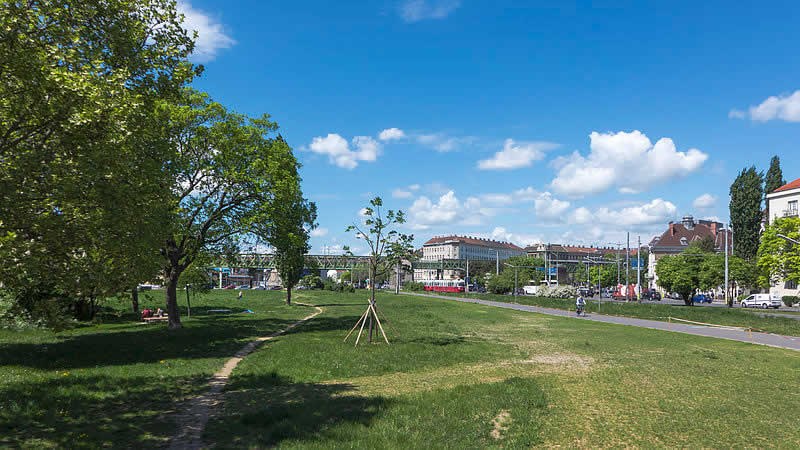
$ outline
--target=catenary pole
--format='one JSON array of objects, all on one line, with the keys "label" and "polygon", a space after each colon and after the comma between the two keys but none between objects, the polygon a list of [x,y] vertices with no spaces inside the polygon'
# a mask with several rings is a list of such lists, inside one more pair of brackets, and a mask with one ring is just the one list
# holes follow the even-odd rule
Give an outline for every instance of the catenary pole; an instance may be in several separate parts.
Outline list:
[{"label": "catenary pole", "polygon": [[628,231],[627,235],[626,254],[626,301],[630,301],[630,270],[630,234]]},{"label": "catenary pole", "polygon": [[724,296],[726,304],[730,307],[733,305],[729,298],[729,294],[728,290],[729,284],[729,268],[728,255],[729,251],[728,244],[728,236],[727,224],[724,230],[725,234],[725,269],[724,292]]},{"label": "catenary pole", "polygon": [[637,255],[636,253],[637,259],[637,301],[641,301],[641,238],[639,235],[638,239],[637,250]]}]

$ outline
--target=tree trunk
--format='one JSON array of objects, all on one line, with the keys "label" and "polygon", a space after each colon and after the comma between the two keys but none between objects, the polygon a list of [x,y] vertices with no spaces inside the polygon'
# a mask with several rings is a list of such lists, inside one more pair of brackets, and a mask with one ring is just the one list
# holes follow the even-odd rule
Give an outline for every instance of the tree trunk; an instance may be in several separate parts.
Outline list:
[{"label": "tree trunk", "polygon": [[291,305],[291,287],[287,286],[286,288],[287,292],[286,303],[287,305]]},{"label": "tree trunk", "polygon": [[132,309],[133,313],[139,313],[138,291],[138,287],[134,286],[131,291]]},{"label": "tree trunk", "polygon": [[165,278],[166,288],[165,292],[166,300],[166,307],[168,315],[168,325],[170,329],[177,329],[182,328],[177,301],[177,285],[180,274],[180,272],[177,267],[171,267],[166,269],[165,270]]}]

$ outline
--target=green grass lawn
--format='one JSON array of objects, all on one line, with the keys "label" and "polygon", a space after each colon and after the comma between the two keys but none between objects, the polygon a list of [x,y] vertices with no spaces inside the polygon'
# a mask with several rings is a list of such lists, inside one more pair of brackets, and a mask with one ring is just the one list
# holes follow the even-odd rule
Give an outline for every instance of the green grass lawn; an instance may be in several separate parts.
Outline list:
[{"label": "green grass lawn", "polygon": [[210,422],[204,439],[221,447],[354,448],[381,447],[406,448],[428,447],[449,448],[556,446],[792,447],[800,440],[800,430],[796,425],[800,404],[796,380],[800,379],[800,356],[797,352],[723,340],[535,314],[439,299],[381,294],[378,303],[402,336],[391,343],[354,346],[341,341],[364,309],[364,294],[346,295],[323,292],[305,293],[302,300],[326,306],[318,318],[265,346],[241,362],[232,375],[223,414]]},{"label": "green grass lawn", "polygon": [[[795,447],[800,440],[799,352],[703,337],[536,314],[445,300],[379,293],[379,305],[401,336],[397,337],[383,324],[393,344],[346,344],[341,341],[366,308],[366,291],[353,294],[300,290],[294,299],[323,307],[323,314],[269,342],[244,359],[232,374],[220,412],[206,426],[204,441],[219,448],[272,446],[312,448],[417,447],[451,448],[556,446]],[[240,304],[235,291],[217,291],[193,302],[193,315],[183,330],[169,331],[162,325],[139,325],[128,315],[106,314],[105,323],[56,334],[44,330],[0,331],[0,447],[161,447],[174,433],[174,412],[186,397],[203,391],[206,379],[251,338],[269,334],[315,311],[303,306],[285,307],[282,292],[248,291]],[[204,311],[218,308],[255,310],[255,314],[210,315]],[[161,305],[163,292],[156,292],[152,305]]]},{"label": "green grass lawn", "polygon": [[[668,317],[678,318],[692,321],[742,327],[750,327],[772,333],[790,336],[800,336],[800,321],[794,319],[774,316],[760,316],[751,312],[776,312],[772,310],[760,310],[735,308],[692,306],[650,303],[637,303],[603,302],[599,304],[595,301],[587,300],[587,312],[599,312],[603,314],[614,315],[661,321],[668,321]],[[519,304],[539,306],[567,310],[575,310],[575,299],[559,299],[520,295],[516,298]],[[468,293],[470,294],[445,293],[444,295],[465,298],[465,297],[509,303],[514,302],[514,297],[507,295]]]},{"label": "green grass lawn", "polygon": [[[169,331],[164,324],[141,325],[129,310],[129,302],[111,301],[101,318],[104,323],[57,333],[45,330],[0,331],[0,447],[98,447],[102,446],[145,447],[163,445],[175,432],[169,415],[177,402],[202,390],[209,376],[219,369],[225,360],[253,337],[269,334],[314,311],[303,306],[287,307],[281,303],[282,292],[248,291],[241,302],[236,299],[237,291],[215,291],[192,302],[192,319],[186,319],[183,309],[183,330]],[[164,291],[152,291],[140,296],[142,307],[163,308]],[[230,309],[235,314],[213,315],[208,309]],[[255,314],[237,313],[250,308]]]}]

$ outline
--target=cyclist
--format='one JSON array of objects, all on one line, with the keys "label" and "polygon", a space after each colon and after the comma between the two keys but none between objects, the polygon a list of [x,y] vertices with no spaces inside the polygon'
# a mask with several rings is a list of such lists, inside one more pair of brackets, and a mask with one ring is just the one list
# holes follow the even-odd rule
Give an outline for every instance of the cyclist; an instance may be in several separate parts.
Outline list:
[{"label": "cyclist", "polygon": [[580,294],[579,294],[576,301],[576,315],[579,315],[584,314],[585,316],[585,301],[582,295]]}]

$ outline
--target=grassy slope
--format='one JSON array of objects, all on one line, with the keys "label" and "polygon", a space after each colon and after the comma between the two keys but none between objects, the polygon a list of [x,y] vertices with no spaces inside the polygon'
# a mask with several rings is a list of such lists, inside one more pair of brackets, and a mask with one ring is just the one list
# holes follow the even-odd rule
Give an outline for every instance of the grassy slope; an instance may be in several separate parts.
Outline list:
[{"label": "grassy slope", "polygon": [[[669,317],[715,324],[748,327],[773,333],[791,336],[800,336],[800,321],[790,318],[753,314],[753,311],[774,313],[774,310],[755,310],[749,309],[675,305],[652,303],[630,303],[604,302],[599,305],[600,313],[604,314],[615,315],[662,321],[667,321]],[[534,305],[559,309],[573,310],[575,306],[575,299],[559,299],[520,295],[516,298],[518,303],[528,305]],[[443,295],[489,300],[508,303],[514,302],[513,296],[492,294],[448,294]],[[597,302],[588,300],[587,312],[598,312],[598,306]]]},{"label": "grassy slope", "polygon": [[[303,306],[287,307],[282,303],[282,292],[247,291],[241,303],[236,300],[237,291],[215,291],[192,302],[193,319],[183,319],[183,330],[169,331],[164,324],[139,325],[132,314],[122,314],[130,306],[122,302],[109,304],[118,314],[108,314],[104,324],[55,333],[43,330],[0,331],[0,446],[52,447],[101,446],[144,447],[162,445],[174,432],[169,414],[178,402],[201,389],[207,378],[222,366],[223,362],[253,337],[269,334],[309,314],[311,309]],[[163,291],[154,291],[141,298],[143,306],[157,307],[163,305]],[[213,316],[206,310],[223,308],[238,311],[248,307],[256,313]]]},{"label": "grassy slope", "polygon": [[800,370],[800,353],[715,339],[520,312],[443,300],[381,294],[379,304],[401,334],[390,346],[379,344],[353,347],[340,341],[365,308],[364,293],[352,295],[315,292],[302,294],[304,300],[326,306],[322,316],[271,343],[244,360],[234,372],[223,415],[209,423],[205,439],[222,447],[279,445],[285,447],[447,447],[454,448],[490,446],[523,447],[533,445],[726,447],[731,446],[795,446],[800,439],[796,421],[800,411],[800,397],[796,384]]}]

